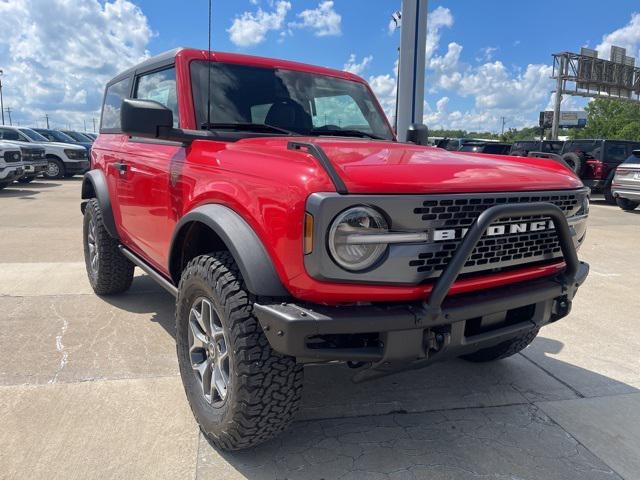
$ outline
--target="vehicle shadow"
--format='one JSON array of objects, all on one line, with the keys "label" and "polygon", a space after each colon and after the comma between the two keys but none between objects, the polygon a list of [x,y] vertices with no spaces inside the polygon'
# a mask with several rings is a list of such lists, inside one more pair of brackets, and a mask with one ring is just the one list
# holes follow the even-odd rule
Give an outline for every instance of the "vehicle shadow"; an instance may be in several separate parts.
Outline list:
[{"label": "vehicle shadow", "polygon": [[[575,399],[580,395],[561,383],[521,354],[508,359],[486,364],[472,364],[457,360],[361,384],[354,384],[335,366],[306,367],[304,415],[309,402],[325,408],[326,415],[318,418],[299,420],[278,437],[253,449],[237,452],[220,451],[202,436],[200,446],[197,479],[216,479],[220,471],[236,470],[240,477],[254,480],[293,479],[435,478],[466,479],[478,476],[520,478],[578,478],[586,466],[609,468],[596,457],[586,451],[536,404],[541,401]],[[610,378],[554,358],[564,348],[562,342],[538,336],[533,353],[526,353],[538,364],[536,357],[543,356],[546,370],[567,379],[578,378],[590,384],[607,384],[609,388],[627,393],[638,392],[636,388]],[[342,412],[335,411],[331,404],[341,402]]]},{"label": "vehicle shadow", "polygon": [[[583,447],[544,412],[544,402],[577,399],[600,388],[609,395],[639,392],[635,387],[560,359],[564,344],[558,340],[546,337],[543,332],[523,353],[501,361],[479,364],[456,360],[359,384],[352,383],[353,370],[338,364],[306,366],[302,405],[294,424],[276,438],[252,449],[239,452],[222,452],[201,436],[196,477],[200,479],[243,478],[259,480],[294,479],[434,478],[465,479],[475,476],[500,476],[524,478],[577,478],[582,471],[609,467]],[[174,299],[145,275],[136,277],[129,293],[102,299],[119,309],[149,316],[175,339]],[[531,475],[538,471],[552,474]],[[172,348],[165,354],[176,355]]]},{"label": "vehicle shadow", "polygon": [[12,198],[33,199],[32,197],[40,193],[39,191],[30,189],[25,189],[22,184],[19,189],[12,186],[9,186],[1,190],[0,191],[0,198]]}]

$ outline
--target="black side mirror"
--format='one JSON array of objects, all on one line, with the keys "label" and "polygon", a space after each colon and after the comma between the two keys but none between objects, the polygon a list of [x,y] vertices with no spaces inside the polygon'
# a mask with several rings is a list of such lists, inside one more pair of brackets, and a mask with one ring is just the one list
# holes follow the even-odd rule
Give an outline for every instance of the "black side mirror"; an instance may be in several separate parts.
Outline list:
[{"label": "black side mirror", "polygon": [[428,129],[426,125],[422,124],[414,123],[409,126],[407,132],[407,141],[419,145],[428,145]]},{"label": "black side mirror", "polygon": [[131,136],[150,138],[159,138],[164,130],[173,129],[173,116],[172,111],[163,105],[155,101],[134,99],[124,99],[121,108],[121,127],[123,132]]},{"label": "black side mirror", "polygon": [[121,128],[124,133],[130,136],[137,137],[152,138],[183,143],[186,144],[198,139],[212,139],[216,137],[212,132],[197,130],[186,130],[173,128],[173,114],[170,109],[156,101],[136,99],[124,99],[121,106]]}]

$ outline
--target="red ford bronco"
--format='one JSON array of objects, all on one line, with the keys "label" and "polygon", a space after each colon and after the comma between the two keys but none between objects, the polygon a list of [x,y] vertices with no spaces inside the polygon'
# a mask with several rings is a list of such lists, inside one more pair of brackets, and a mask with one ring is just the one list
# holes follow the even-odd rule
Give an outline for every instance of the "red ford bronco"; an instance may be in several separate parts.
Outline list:
[{"label": "red ford bronco", "polygon": [[239,449],[253,446],[284,430],[300,405],[304,363],[342,361],[354,369],[354,380],[361,381],[459,356],[476,363],[508,357],[527,347],[542,326],[568,315],[574,295],[587,276],[588,266],[578,260],[576,251],[585,237],[589,193],[572,171],[552,160],[451,152],[424,146],[424,128],[410,131],[414,143],[399,143],[368,84],[354,74],[286,61],[181,48],[155,57],[115,77],[106,87],[99,136],[92,149],[92,166],[83,181],[84,247],[89,282],[98,295],[121,293],[130,287],[136,265],[176,297],[177,354],[186,394],[202,431],[221,449]]}]

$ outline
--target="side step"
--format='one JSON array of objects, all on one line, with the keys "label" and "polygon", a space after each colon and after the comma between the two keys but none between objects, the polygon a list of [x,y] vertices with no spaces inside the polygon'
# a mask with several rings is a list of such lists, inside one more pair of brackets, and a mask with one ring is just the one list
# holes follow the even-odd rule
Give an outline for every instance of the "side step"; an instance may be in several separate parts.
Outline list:
[{"label": "side step", "polygon": [[138,256],[120,244],[119,246],[121,253],[137,266],[141,268],[146,273],[157,283],[175,297],[177,297],[178,293],[177,287]]}]

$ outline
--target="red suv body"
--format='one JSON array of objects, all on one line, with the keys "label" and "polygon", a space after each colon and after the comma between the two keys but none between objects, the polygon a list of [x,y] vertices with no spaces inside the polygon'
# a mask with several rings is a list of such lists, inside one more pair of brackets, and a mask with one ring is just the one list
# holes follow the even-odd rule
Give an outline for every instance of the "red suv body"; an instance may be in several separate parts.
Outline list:
[{"label": "red suv body", "polygon": [[[540,326],[567,315],[575,291],[587,275],[588,267],[577,260],[576,249],[584,239],[588,209],[587,191],[576,176],[557,161],[456,152],[398,142],[367,82],[350,73],[285,61],[180,48],[154,58],[114,78],[107,86],[99,136],[92,148],[92,168],[83,185],[87,271],[97,293],[114,293],[129,287],[129,265],[138,265],[178,298],[178,344],[182,334],[189,347],[183,361],[195,368],[193,333],[181,333],[181,324],[204,315],[205,303],[224,305],[219,292],[189,300],[189,284],[210,257],[234,273],[248,306],[246,322],[260,326],[261,346],[277,358],[291,358],[296,366],[307,361],[342,360],[361,367],[360,380],[461,355],[500,358],[527,346]],[[202,429],[223,448],[242,448],[264,440],[266,433],[232,434],[227,420],[209,424],[208,409],[199,405],[186,379],[185,387]],[[212,385],[210,395],[203,394],[213,412],[232,401],[233,372],[242,367],[231,362],[223,388],[206,382],[202,372],[195,374],[203,392]],[[219,309],[226,350],[234,363],[233,319]],[[201,349],[209,364],[223,356],[212,342]],[[118,266],[106,263],[104,251]],[[109,279],[99,270],[111,268]],[[284,413],[279,423],[290,421]]]}]

